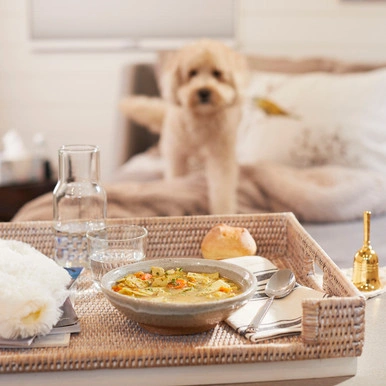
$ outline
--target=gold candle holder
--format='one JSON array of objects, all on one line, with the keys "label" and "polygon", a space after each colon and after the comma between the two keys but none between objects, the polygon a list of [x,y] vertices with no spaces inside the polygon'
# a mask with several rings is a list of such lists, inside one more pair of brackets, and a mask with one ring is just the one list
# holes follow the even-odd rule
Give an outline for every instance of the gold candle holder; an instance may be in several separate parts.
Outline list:
[{"label": "gold candle holder", "polygon": [[353,284],[361,291],[365,292],[377,290],[381,287],[379,276],[378,256],[372,248],[370,240],[370,227],[371,211],[365,211],[363,215],[364,233],[364,240],[362,248],[357,251],[354,258],[354,262],[352,280]]}]

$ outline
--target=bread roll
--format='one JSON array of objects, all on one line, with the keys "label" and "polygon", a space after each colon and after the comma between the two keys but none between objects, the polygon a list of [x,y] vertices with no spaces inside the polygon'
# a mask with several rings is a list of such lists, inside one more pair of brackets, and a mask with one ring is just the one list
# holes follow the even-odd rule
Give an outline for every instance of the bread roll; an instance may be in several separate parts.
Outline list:
[{"label": "bread roll", "polygon": [[225,224],[220,224],[213,227],[205,236],[201,244],[201,251],[204,258],[211,259],[216,259],[216,260],[242,256],[253,255],[256,253],[257,249],[256,242],[246,228],[236,227],[229,226]]}]

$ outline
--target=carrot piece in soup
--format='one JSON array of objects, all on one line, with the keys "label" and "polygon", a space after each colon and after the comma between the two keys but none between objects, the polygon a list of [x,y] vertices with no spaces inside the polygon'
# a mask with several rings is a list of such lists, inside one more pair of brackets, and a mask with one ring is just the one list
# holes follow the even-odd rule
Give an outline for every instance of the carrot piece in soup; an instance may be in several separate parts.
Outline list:
[{"label": "carrot piece in soup", "polygon": [[179,289],[186,287],[187,283],[186,280],[185,280],[181,278],[176,278],[178,279],[174,279],[170,282],[169,282],[167,286],[170,288]]},{"label": "carrot piece in soup", "polygon": [[148,273],[143,273],[140,277],[141,280],[149,280],[153,277],[152,274]]}]

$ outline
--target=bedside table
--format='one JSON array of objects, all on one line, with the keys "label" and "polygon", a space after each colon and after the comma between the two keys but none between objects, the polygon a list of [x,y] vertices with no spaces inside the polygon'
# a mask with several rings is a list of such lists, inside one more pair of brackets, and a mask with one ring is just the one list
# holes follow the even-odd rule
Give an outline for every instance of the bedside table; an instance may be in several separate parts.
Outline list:
[{"label": "bedside table", "polygon": [[20,184],[13,184],[0,186],[0,222],[10,221],[19,209],[27,202],[39,196],[48,192],[52,192],[57,182],[52,180],[48,180],[44,181],[24,183]]}]

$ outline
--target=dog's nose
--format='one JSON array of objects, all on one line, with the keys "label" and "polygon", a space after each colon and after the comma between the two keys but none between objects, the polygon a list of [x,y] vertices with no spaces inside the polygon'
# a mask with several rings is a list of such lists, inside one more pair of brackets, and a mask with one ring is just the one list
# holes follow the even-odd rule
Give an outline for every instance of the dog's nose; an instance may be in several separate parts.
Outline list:
[{"label": "dog's nose", "polygon": [[207,103],[209,102],[211,93],[210,90],[206,89],[207,88],[203,88],[198,91],[198,96],[200,100],[201,103]]}]

